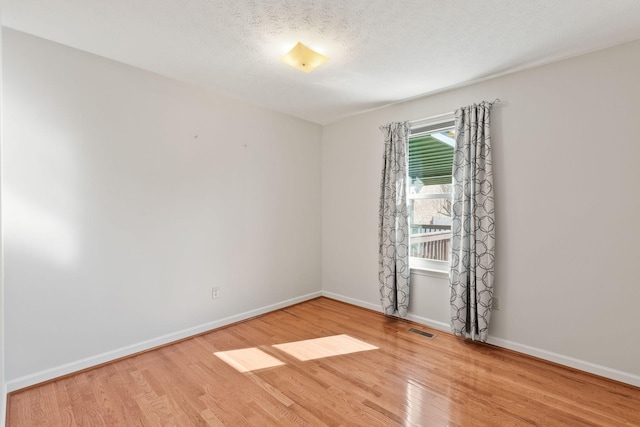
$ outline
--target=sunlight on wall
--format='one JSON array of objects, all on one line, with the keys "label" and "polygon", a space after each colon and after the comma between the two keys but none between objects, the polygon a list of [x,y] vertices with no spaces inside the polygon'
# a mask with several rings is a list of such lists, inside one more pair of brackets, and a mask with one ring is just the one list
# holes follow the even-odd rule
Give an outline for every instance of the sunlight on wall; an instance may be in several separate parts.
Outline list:
[{"label": "sunlight on wall", "polygon": [[17,256],[24,262],[31,258],[60,267],[68,267],[78,262],[80,239],[78,215],[83,202],[78,194],[82,183],[78,162],[82,145],[81,129],[71,126],[75,117],[63,114],[64,110],[59,102],[56,114],[46,115],[46,108],[49,104],[44,97],[40,97],[41,102],[29,102],[29,96],[38,96],[38,85],[22,80],[23,74],[8,75],[7,80],[13,83],[3,101],[11,106],[4,114],[8,124],[3,130],[3,175],[2,180],[4,245],[9,256]]},{"label": "sunlight on wall", "polygon": [[28,252],[39,257],[45,261],[54,263],[60,266],[68,266],[74,263],[78,256],[78,245],[77,234],[71,224],[47,209],[19,196],[9,188],[4,187],[3,192],[3,204],[7,207],[4,211],[4,236],[6,244],[14,245],[16,249]]}]

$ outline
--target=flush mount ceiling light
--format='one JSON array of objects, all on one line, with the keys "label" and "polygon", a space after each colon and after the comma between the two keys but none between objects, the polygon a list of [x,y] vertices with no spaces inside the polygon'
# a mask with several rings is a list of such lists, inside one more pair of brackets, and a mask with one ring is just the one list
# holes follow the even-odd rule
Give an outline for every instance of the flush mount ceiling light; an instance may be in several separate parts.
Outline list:
[{"label": "flush mount ceiling light", "polygon": [[289,52],[279,58],[283,62],[291,66],[308,73],[312,71],[329,60],[329,58],[313,50],[299,42],[289,51]]}]

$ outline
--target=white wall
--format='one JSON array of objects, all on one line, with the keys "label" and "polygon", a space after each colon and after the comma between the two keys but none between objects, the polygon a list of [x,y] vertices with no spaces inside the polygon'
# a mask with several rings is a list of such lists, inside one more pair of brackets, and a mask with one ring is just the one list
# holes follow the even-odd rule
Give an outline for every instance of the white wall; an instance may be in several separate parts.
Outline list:
[{"label": "white wall", "polygon": [[[4,331],[4,283],[3,260],[3,246],[0,238],[0,427],[5,427],[6,411],[6,387],[4,371],[5,360]],[[2,33],[0,30],[0,183],[2,175],[2,136],[3,132],[2,121],[2,77],[3,73],[2,60]],[[2,209],[2,194],[0,185],[0,213]],[[0,237],[2,235],[2,219],[0,214]]]},{"label": "white wall", "polygon": [[[452,111],[457,107],[498,97],[504,102],[493,109],[493,135],[497,232],[497,264],[495,290],[501,301],[501,310],[494,312],[491,328],[492,342],[640,386],[640,342],[635,331],[640,323],[640,288],[635,268],[639,252],[640,228],[637,219],[640,208],[640,137],[637,129],[640,112],[638,73],[640,69],[640,41],[605,50],[404,103],[325,126],[323,133],[323,246],[322,281],[325,294],[374,308],[379,306],[377,268],[377,208],[383,140],[378,127],[386,122],[418,119]],[[447,279],[412,275],[413,302],[410,316],[431,325],[445,327],[449,324]]]},{"label": "white wall", "polygon": [[[382,144],[378,126],[393,120],[412,120],[451,111],[462,105],[500,97],[504,102],[494,109],[493,132],[498,228],[496,290],[503,307],[493,315],[492,342],[640,385],[640,344],[633,331],[640,322],[640,289],[632,269],[640,228],[634,220],[640,207],[639,138],[633,133],[640,110],[636,70],[640,69],[640,42],[632,43],[365,114],[323,127],[256,107],[11,30],[3,30],[3,187],[6,371],[5,381],[14,389],[318,294],[321,279],[324,294],[374,308],[379,306],[377,286],[377,213]],[[440,328],[449,323],[447,279],[413,274],[411,318]],[[221,299],[210,300],[211,286],[221,286]]]},{"label": "white wall", "polygon": [[[321,126],[203,91],[150,73],[5,28],[3,42],[4,76],[4,152],[3,165],[6,325],[6,378],[11,390],[255,314],[320,294]],[[211,287],[220,286],[220,299],[211,300]]]}]

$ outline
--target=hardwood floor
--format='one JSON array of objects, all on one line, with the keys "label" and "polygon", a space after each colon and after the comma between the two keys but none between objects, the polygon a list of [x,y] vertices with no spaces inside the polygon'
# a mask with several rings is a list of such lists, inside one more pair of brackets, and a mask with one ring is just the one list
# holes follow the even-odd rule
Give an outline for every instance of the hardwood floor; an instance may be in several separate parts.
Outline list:
[{"label": "hardwood floor", "polygon": [[[552,426],[640,426],[640,389],[490,346],[469,343],[448,334],[422,327],[417,328],[437,334],[435,340],[407,331],[416,325],[325,298],[319,298],[168,346],[22,391],[11,393],[8,400],[8,426],[290,426],[510,426],[529,425]],[[300,361],[272,345],[341,334],[375,345],[378,349],[312,360]],[[281,366],[241,373],[212,353],[255,347],[285,363]]]}]

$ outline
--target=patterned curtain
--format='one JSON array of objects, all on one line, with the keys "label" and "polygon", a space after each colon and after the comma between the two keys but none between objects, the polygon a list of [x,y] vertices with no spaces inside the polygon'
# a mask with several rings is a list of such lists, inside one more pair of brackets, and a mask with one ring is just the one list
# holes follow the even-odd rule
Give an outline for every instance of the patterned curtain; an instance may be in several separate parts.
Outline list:
[{"label": "patterned curtain", "polygon": [[457,335],[482,342],[487,341],[493,294],[495,231],[493,185],[490,130],[490,115],[491,103],[484,102],[479,105],[464,107],[456,111],[456,144],[453,167],[453,182],[452,247],[451,269],[450,274],[452,330]]},{"label": "patterned curtain", "polygon": [[386,315],[406,316],[409,302],[409,234],[407,196],[407,152],[409,127],[406,122],[388,124],[379,128],[384,132],[385,146],[382,172],[379,217],[379,281],[382,307]]}]

